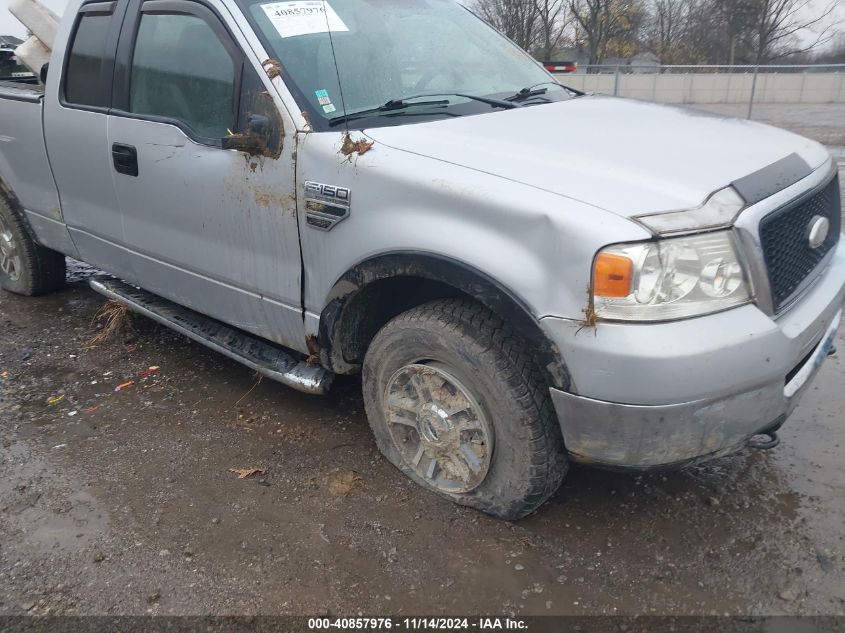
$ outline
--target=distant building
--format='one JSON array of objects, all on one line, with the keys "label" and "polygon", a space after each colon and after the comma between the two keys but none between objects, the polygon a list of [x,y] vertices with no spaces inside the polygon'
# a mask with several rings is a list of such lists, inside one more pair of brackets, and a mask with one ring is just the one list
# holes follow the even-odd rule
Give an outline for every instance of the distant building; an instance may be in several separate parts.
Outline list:
[{"label": "distant building", "polygon": [[659,71],[660,63],[658,56],[650,52],[643,52],[634,56],[630,61],[630,65],[633,66],[632,72],[637,73],[656,73]]},{"label": "distant building", "polygon": [[620,72],[642,74],[659,72],[660,63],[658,57],[650,52],[643,52],[629,58],[615,57],[607,57],[596,67],[590,67],[588,54],[576,48],[566,48],[555,51],[555,58],[576,61],[578,68],[577,73],[598,72],[613,73],[618,66]]},{"label": "distant building", "polygon": [[604,67],[602,68],[602,72],[613,72],[615,68],[619,66],[620,70],[630,64],[630,59],[626,58],[618,57],[607,57],[602,60],[600,66]]}]

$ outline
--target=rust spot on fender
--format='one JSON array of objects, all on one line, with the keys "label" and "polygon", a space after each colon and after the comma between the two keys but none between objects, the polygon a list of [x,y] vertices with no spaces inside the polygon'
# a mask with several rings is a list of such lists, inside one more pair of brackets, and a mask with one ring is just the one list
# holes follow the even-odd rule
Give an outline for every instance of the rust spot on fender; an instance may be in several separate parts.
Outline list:
[{"label": "rust spot on fender", "polygon": [[356,140],[353,140],[350,133],[346,131],[340,151],[342,155],[346,156],[348,161],[352,161],[353,157],[359,157],[368,152],[373,148],[375,142],[362,137]]},{"label": "rust spot on fender", "polygon": [[585,318],[582,323],[584,327],[595,327],[598,321],[596,313],[594,306],[591,304],[584,310]]},{"label": "rust spot on fender", "polygon": [[253,197],[256,204],[262,207],[281,207],[287,210],[291,205],[291,196],[287,194],[266,187],[259,186],[255,187]]},{"label": "rust spot on fender", "polygon": [[579,322],[580,327],[578,329],[575,334],[576,336],[584,329],[592,329],[595,334],[598,320],[593,301],[591,289],[587,288],[587,305],[584,311],[585,318]]}]

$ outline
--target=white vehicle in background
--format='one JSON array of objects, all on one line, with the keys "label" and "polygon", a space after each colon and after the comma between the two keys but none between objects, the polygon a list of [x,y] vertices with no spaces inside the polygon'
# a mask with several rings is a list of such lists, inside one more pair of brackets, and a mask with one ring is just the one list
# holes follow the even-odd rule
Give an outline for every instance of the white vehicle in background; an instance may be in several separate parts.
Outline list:
[{"label": "white vehicle in background", "polygon": [[0,284],[24,296],[51,292],[64,282],[65,255],[84,260],[114,276],[93,280],[93,288],[293,388],[322,394],[336,374],[362,373],[364,402],[377,445],[394,465],[427,490],[502,518],[517,519],[535,510],[557,489],[571,460],[618,468],[653,468],[712,458],[749,445],[768,448],[831,348],[845,298],[845,247],[840,240],[840,192],[835,162],[821,145],[779,129],[657,105],[578,93],[561,85],[531,58],[453,0],[351,0],[270,2],[259,0],[72,0],[53,40],[45,86],[0,82]]}]

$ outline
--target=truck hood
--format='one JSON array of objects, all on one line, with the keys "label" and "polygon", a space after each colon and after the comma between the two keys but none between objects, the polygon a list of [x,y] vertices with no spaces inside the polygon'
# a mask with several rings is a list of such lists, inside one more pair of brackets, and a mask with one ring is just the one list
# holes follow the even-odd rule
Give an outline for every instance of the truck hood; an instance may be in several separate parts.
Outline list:
[{"label": "truck hood", "polygon": [[366,130],[368,135],[378,143],[549,191],[627,217],[644,213],[690,208],[700,205],[708,195],[795,152],[814,170],[826,161],[830,154],[819,144],[783,130],[744,120],[734,119],[703,112],[643,102],[599,96],[586,96],[566,101],[432,122]]}]

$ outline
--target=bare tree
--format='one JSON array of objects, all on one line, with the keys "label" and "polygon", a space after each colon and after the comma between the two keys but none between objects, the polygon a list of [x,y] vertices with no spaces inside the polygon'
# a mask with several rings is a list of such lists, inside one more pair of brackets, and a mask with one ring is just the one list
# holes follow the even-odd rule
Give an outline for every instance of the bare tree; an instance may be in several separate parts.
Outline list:
[{"label": "bare tree", "polygon": [[540,22],[538,2],[534,0],[476,0],[475,9],[482,18],[525,50],[530,50],[537,42],[540,36]]},{"label": "bare tree", "polygon": [[723,42],[722,46],[715,51],[714,63],[736,64],[738,60],[750,62],[751,50],[751,39],[758,11],[759,3],[766,0],[713,0],[711,9],[718,19],[718,28],[722,32]]},{"label": "bare tree", "polygon": [[[754,0],[757,9],[755,31],[753,35],[754,63],[768,63],[786,56],[808,51],[829,42],[836,34],[833,30],[836,23],[831,19],[840,0],[832,0],[812,14],[813,0]],[[796,36],[799,31],[812,34],[811,38],[801,43]]]},{"label": "bare tree", "polygon": [[811,63],[845,63],[845,32],[840,32],[835,36],[831,45],[824,50],[813,53],[809,61]]},{"label": "bare tree", "polygon": [[[738,63],[768,63],[789,56],[796,59],[818,50],[836,36],[834,18],[835,8],[844,0],[470,0],[481,17],[525,49],[544,59],[550,58],[571,29],[574,33],[576,45],[587,54],[590,64],[598,64],[609,56],[630,56],[645,48],[655,53],[663,64],[692,63],[733,64]],[[819,7],[818,2],[829,3]]]},{"label": "bare tree", "polygon": [[683,61],[683,49],[686,48],[688,37],[691,0],[651,0],[651,13],[648,30],[648,37],[653,51],[658,57],[661,64],[671,64]]},{"label": "bare tree", "polygon": [[616,40],[630,36],[635,29],[641,6],[636,0],[568,0],[568,5],[576,25],[576,37],[582,40],[589,56],[589,64],[599,64],[607,54],[608,47]]},{"label": "bare tree", "polygon": [[536,53],[537,57],[546,61],[550,61],[554,51],[559,45],[568,26],[568,16],[567,6],[564,0],[535,0],[538,11],[539,34],[540,38]]}]

